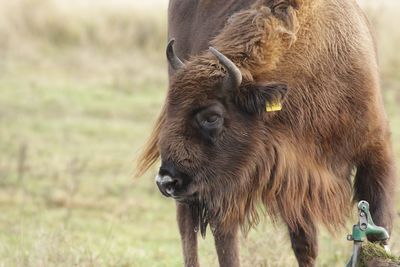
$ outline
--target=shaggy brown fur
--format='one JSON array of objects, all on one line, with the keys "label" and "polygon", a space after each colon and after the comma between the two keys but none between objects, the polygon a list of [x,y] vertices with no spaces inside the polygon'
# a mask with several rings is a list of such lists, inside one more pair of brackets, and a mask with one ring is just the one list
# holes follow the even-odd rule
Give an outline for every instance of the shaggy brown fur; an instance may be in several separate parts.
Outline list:
[{"label": "shaggy brown fur", "polygon": [[[392,201],[395,178],[389,133],[380,95],[375,50],[366,20],[354,0],[309,0],[287,1],[270,0],[258,2],[244,10],[235,13],[220,32],[210,43],[238,66],[244,76],[242,86],[230,95],[223,94],[219,89],[225,70],[208,50],[187,60],[185,68],[172,75],[166,104],[139,162],[139,175],[149,168],[161,155],[162,159],[172,161],[180,170],[193,176],[198,187],[199,201],[207,206],[208,218],[215,231],[217,249],[237,251],[235,243],[232,248],[225,247],[229,242],[219,245],[218,240],[236,238],[236,226],[241,225],[246,231],[260,220],[256,204],[262,203],[273,218],[280,218],[288,225],[293,247],[300,266],[313,266],[317,255],[316,224],[320,222],[332,231],[343,224],[351,207],[352,187],[350,175],[354,167],[358,167],[354,188],[354,198],[370,201],[374,221],[390,230],[392,225]],[[191,125],[189,114],[218,100],[226,108],[224,131],[215,147],[206,146]],[[288,85],[288,94],[266,90],[274,98],[284,99],[283,111],[273,113],[259,112],[250,99],[257,97],[259,87],[278,82]],[[238,261],[227,263],[227,258],[219,254],[221,266],[238,266]],[[197,252],[185,252],[185,259],[193,259],[197,266]],[[177,219],[182,220],[190,213],[186,213]],[[238,258],[234,252],[229,258]],[[198,222],[192,222],[193,228]]]}]

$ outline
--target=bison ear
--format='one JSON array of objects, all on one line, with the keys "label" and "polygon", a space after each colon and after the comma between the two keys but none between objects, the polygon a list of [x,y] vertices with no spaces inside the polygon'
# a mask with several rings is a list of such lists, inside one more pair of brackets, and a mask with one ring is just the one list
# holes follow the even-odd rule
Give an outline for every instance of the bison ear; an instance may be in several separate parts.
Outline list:
[{"label": "bison ear", "polygon": [[280,83],[270,83],[263,85],[251,84],[242,86],[235,97],[234,101],[241,109],[250,114],[258,114],[262,115],[266,112],[276,112],[282,109],[282,104],[285,99],[287,92],[287,85]]}]

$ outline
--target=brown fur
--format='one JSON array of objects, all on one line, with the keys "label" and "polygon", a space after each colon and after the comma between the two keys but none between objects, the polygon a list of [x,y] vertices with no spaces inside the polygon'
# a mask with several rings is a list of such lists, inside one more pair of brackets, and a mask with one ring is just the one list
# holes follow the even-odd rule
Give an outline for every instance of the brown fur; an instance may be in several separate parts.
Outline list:
[{"label": "brown fur", "polygon": [[[370,202],[375,221],[390,230],[392,221],[392,203],[394,175],[389,133],[380,95],[374,46],[367,24],[362,13],[353,0],[332,0],[272,1],[258,1],[249,8],[235,13],[221,31],[210,43],[238,66],[243,74],[243,84],[234,97],[224,96],[223,102],[227,108],[229,127],[224,133],[218,152],[205,148],[201,142],[189,139],[197,134],[188,126],[188,112],[221,97],[218,86],[225,75],[224,69],[210,52],[206,51],[188,59],[185,68],[171,76],[171,84],[166,104],[138,165],[139,176],[157,160],[161,150],[163,159],[173,160],[182,171],[198,176],[199,198],[207,204],[209,220],[215,228],[216,236],[235,235],[235,225],[241,225],[245,231],[259,221],[257,203],[263,203],[267,212],[274,218],[281,218],[288,225],[294,250],[301,266],[313,266],[317,252],[315,224],[319,222],[331,230],[342,226],[351,207],[352,186],[350,176],[354,167],[359,168],[355,180],[355,199],[365,199]],[[256,84],[278,82],[287,84],[289,89],[282,112],[250,116],[244,114],[238,106]],[[310,246],[307,251],[295,249]]]}]

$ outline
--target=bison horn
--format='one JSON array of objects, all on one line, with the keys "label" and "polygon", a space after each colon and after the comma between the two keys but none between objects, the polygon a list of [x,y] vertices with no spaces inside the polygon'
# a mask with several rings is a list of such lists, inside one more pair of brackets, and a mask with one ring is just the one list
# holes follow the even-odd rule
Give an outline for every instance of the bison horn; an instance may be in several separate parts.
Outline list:
[{"label": "bison horn", "polygon": [[223,87],[224,90],[230,90],[239,88],[242,82],[242,76],[241,72],[237,66],[229,59],[224,55],[216,49],[212,47],[208,48],[214,56],[215,55],[219,61],[226,69],[228,73],[224,80]]},{"label": "bison horn", "polygon": [[168,44],[167,46],[166,53],[168,61],[171,66],[175,71],[184,67],[184,64],[175,53],[173,45],[174,45],[175,39],[171,39]]}]

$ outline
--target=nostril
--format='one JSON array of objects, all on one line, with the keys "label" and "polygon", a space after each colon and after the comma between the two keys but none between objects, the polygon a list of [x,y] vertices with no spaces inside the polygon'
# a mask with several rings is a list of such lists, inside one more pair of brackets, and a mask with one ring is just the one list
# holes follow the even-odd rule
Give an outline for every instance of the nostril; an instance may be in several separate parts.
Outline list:
[{"label": "nostril", "polygon": [[179,179],[175,178],[172,178],[171,177],[167,178],[168,179],[162,181],[161,184],[166,187],[168,188],[168,187],[170,188],[179,186]]},{"label": "nostril", "polygon": [[165,183],[165,186],[170,187],[174,187],[178,185],[178,180],[174,179],[170,182]]},{"label": "nostril", "polygon": [[173,194],[177,187],[178,181],[176,180],[171,181],[173,182],[169,182],[162,185],[165,187],[167,193],[171,195],[172,194]]}]

